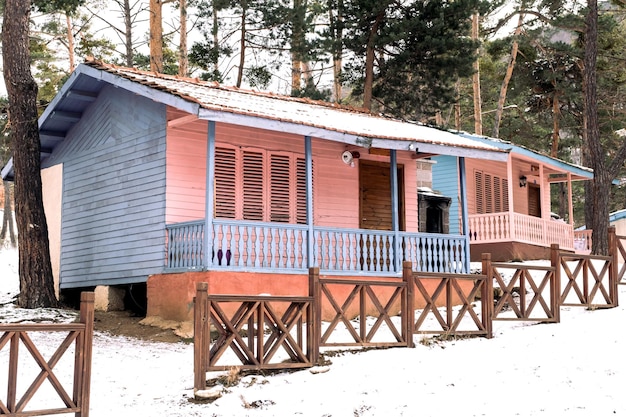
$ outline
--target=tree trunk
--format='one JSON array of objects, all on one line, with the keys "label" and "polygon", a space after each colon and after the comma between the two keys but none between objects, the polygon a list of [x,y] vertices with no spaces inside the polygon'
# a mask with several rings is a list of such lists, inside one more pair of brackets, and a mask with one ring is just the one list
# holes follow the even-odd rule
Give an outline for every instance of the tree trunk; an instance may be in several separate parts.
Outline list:
[{"label": "tree trunk", "polygon": [[150,70],[159,73],[163,73],[163,51],[162,18],[162,0],[150,0],[150,29]]},{"label": "tree trunk", "polygon": [[10,243],[14,247],[16,244],[16,238],[14,229],[13,212],[13,208],[11,204],[11,189],[8,181],[3,181],[4,195],[4,202],[3,223],[2,230],[0,233],[0,241],[5,241],[7,229],[9,232]]},{"label": "tree trunk", "polygon": [[[240,47],[239,64],[237,74],[237,79],[236,86],[241,87],[242,82],[245,63],[246,43],[246,32],[247,28],[246,24],[247,8],[247,0],[242,0],[241,3],[242,14],[241,19]],[[217,40],[215,40],[216,44],[217,46]],[[216,15],[216,12],[213,14]],[[214,21],[214,25],[216,24]]]},{"label": "tree trunk", "polygon": [[597,109],[597,79],[596,73],[597,51],[597,27],[598,13],[597,0],[588,0],[588,13],[585,20],[585,37],[583,82],[584,90],[584,109],[586,117],[586,139],[594,175],[592,190],[593,211],[592,222],[593,237],[592,252],[597,255],[608,255],[609,195],[611,180],[605,167],[604,149],[600,142],[599,131],[599,125]]},{"label": "tree trunk", "polygon": [[67,32],[68,44],[69,66],[70,72],[73,72],[75,68],[75,44],[73,32],[72,27],[72,20],[68,13],[66,15]]},{"label": "tree trunk", "polygon": [[366,48],[365,76],[364,85],[363,108],[371,111],[372,101],[372,96],[374,72],[375,44],[379,27],[385,14],[383,9],[376,17],[375,21],[370,31]]},{"label": "tree trunk", "polygon": [[40,146],[37,117],[37,86],[32,76],[30,66],[29,30],[31,1],[25,0],[6,0],[5,4],[2,34],[4,77],[7,88],[9,103],[9,120],[11,124],[13,148],[13,162],[15,177],[15,208],[17,213],[20,290],[18,305],[25,308],[51,307],[57,305],[50,259],[47,224],[43,204],[40,168]]},{"label": "tree trunk", "polygon": [[187,77],[189,72],[188,67],[187,42],[187,11],[186,0],[179,0],[180,18],[180,31],[179,54],[179,75],[183,77]]},{"label": "tree trunk", "polygon": [[306,44],[305,35],[306,37],[305,16],[306,11],[305,6],[305,0],[293,0],[293,20],[292,25],[291,48],[291,56],[292,60],[291,67],[291,72],[292,76],[291,85],[292,95],[298,92],[302,89],[302,66],[303,66]]},{"label": "tree trunk", "polygon": [[[479,53],[474,63],[474,74],[472,79],[474,108],[474,115],[475,133],[478,135],[482,135],[482,105],[480,83],[480,74]],[[472,20],[472,39],[478,40],[479,28],[479,13],[474,13]]]},{"label": "tree trunk", "polygon": [[507,94],[508,86],[514,70],[518,51],[519,48],[518,37],[520,35],[523,23],[524,14],[520,13],[518,23],[514,33],[514,36],[509,61],[501,87],[495,115],[493,133],[493,137],[498,138],[499,136],[499,130],[504,109]]},{"label": "tree trunk", "polygon": [[[333,44],[332,48],[333,66],[333,91],[335,102],[340,103],[342,99],[342,84],[341,80],[343,49],[342,43],[344,22],[343,19],[343,0],[337,0],[336,10],[329,6],[329,17],[331,30],[333,30],[332,40]],[[336,15],[332,14],[336,11]]]},{"label": "tree trunk", "polygon": [[134,55],[132,37],[132,20],[131,11],[130,0],[124,0],[123,8],[125,29],[125,42],[126,58],[126,64],[129,68],[134,66]]}]

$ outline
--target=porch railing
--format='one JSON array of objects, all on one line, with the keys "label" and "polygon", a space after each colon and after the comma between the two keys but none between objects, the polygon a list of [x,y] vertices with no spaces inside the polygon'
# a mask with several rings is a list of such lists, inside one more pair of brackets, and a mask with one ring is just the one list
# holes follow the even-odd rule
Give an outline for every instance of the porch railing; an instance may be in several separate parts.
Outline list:
[{"label": "porch railing", "polygon": [[[359,273],[394,274],[400,273],[402,261],[412,261],[415,271],[434,272],[467,273],[466,237],[457,235],[399,232],[396,246],[396,233],[387,231],[314,227],[313,264],[326,273],[341,273],[350,272]],[[308,266],[308,231],[306,226],[302,225],[250,222],[226,220],[214,220],[209,267],[245,270],[292,271],[306,272]],[[204,221],[195,221],[166,225],[167,239],[166,270],[199,270],[207,267],[204,251]]]},{"label": "porch railing", "polygon": [[558,244],[563,250],[574,250],[574,234],[573,227],[569,224],[558,221],[544,219],[517,213],[504,212],[500,213],[469,215],[470,241],[476,243],[485,243],[516,242],[526,243],[549,247],[552,244]]},{"label": "porch railing", "polygon": [[587,230],[574,230],[574,248],[577,253],[583,253],[588,254],[591,252],[592,244],[592,230],[585,229]]}]

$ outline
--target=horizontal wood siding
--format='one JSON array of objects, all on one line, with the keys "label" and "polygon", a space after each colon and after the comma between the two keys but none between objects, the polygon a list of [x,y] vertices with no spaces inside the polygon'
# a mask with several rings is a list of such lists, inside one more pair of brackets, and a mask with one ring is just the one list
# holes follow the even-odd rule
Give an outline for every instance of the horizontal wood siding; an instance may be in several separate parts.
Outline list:
[{"label": "horizontal wood siding", "polygon": [[[433,158],[437,163],[433,165],[433,189],[439,192],[443,195],[451,198],[451,203],[449,213],[449,232],[452,234],[461,234],[461,218],[462,214],[459,202],[459,174],[457,157],[453,156],[437,156]],[[470,184],[468,178],[467,187],[469,188]],[[468,189],[468,195],[470,194]]]},{"label": "horizontal wood siding", "polygon": [[[208,122],[198,120],[197,121],[174,127],[168,127],[167,131],[166,206],[166,223],[173,223],[204,219],[205,215],[206,163],[207,151],[207,130]],[[187,116],[168,109],[168,119]]]},{"label": "horizontal wood siding", "polygon": [[61,264],[61,288],[146,282],[148,275],[163,272],[165,247],[165,106],[113,87],[104,89],[63,143],[55,151],[49,162],[64,162],[63,204]]},{"label": "horizontal wood siding", "polygon": [[[468,211],[469,214],[477,214],[476,199],[476,184],[475,171],[481,171],[487,174],[501,178],[507,178],[507,164],[499,162],[484,160],[466,158],[466,173],[467,189]],[[519,190],[519,187],[513,179],[513,200],[520,199],[516,192],[516,185]]]},{"label": "horizontal wood siding", "polygon": [[[206,148],[207,122],[196,121],[168,128],[167,145],[167,223],[204,219]],[[346,149],[344,144],[313,138],[312,145],[314,172],[314,223],[321,226],[355,228],[359,227],[358,158],[352,168],[341,161],[341,153]],[[304,156],[304,138],[297,135],[223,123],[216,123],[216,146],[225,145],[235,146],[251,150],[258,149],[289,152]],[[404,164],[405,198],[407,222],[407,231],[417,231],[416,162],[410,158],[409,153],[398,152],[398,164]],[[360,149],[361,159],[389,162],[389,157],[369,155],[365,149]],[[185,115],[173,110],[168,110],[168,119],[172,120]]]}]

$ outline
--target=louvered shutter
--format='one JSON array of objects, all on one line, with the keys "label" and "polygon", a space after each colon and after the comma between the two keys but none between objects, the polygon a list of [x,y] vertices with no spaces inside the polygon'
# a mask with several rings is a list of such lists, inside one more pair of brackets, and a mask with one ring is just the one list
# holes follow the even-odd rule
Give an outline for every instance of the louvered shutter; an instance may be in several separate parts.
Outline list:
[{"label": "louvered shutter", "polygon": [[494,210],[498,213],[502,211],[502,200],[501,183],[501,179],[498,177],[494,177]]},{"label": "louvered shutter", "polygon": [[301,158],[297,158],[296,163],[297,163],[296,170],[296,224],[306,224],[307,220],[306,215],[307,214],[306,207],[307,198],[306,195],[306,167],[305,160]]},{"label": "louvered shutter", "polygon": [[509,194],[508,179],[504,178],[502,180],[502,195],[503,203],[502,205],[505,212],[509,211]]},{"label": "louvered shutter", "polygon": [[290,157],[285,155],[273,154],[270,157],[270,222],[290,223],[290,181],[291,177],[290,166]]},{"label": "louvered shutter", "polygon": [[264,221],[264,180],[263,182],[264,162],[263,153],[248,151],[244,151],[242,156],[243,162],[243,220]]},{"label": "louvered shutter", "polygon": [[232,219],[236,218],[236,150],[227,148],[216,148],[215,153],[215,217],[220,218],[227,218]]},{"label": "louvered shutter", "polygon": [[475,171],[475,182],[476,204],[476,214],[485,214],[484,207],[484,195],[483,176],[481,171]]},{"label": "louvered shutter", "polygon": [[484,184],[485,206],[485,213],[493,213],[493,180],[491,174],[484,174]]}]

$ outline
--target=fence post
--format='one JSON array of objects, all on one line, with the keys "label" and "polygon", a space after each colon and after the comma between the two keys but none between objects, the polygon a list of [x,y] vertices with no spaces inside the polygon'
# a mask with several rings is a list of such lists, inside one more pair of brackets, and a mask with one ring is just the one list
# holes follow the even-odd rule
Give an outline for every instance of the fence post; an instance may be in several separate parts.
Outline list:
[{"label": "fence post", "polygon": [[79,378],[80,383],[75,385],[74,390],[75,396],[75,400],[80,411],[74,414],[77,417],[89,417],[90,397],[92,352],[94,325],[94,306],[95,294],[92,292],[82,292],[80,306],[80,323],[85,325],[82,338],[78,341],[76,349],[77,353],[83,358],[76,362],[80,362],[80,369],[75,368],[75,372],[80,372],[79,376],[75,376],[75,382]]},{"label": "fence post", "polygon": [[618,302],[618,256],[617,243],[616,230],[615,226],[610,226],[608,229],[608,242],[609,254],[611,258],[611,267],[609,273],[609,279],[611,302],[613,307],[617,307],[619,303]]},{"label": "fence post", "polygon": [[402,315],[403,329],[407,343],[407,347],[411,348],[415,347],[413,339],[414,313],[414,286],[412,266],[412,261],[403,261],[403,281],[405,284],[405,297],[403,297]]},{"label": "fence post", "polygon": [[194,298],[194,391],[206,389],[206,377],[207,357],[210,337],[208,321],[208,313],[207,309],[208,301],[208,283],[201,282],[196,284],[196,295]]},{"label": "fence post", "polygon": [[311,355],[310,359],[312,364],[315,365],[319,362],[319,352],[321,332],[321,294],[319,280],[319,267],[309,267],[309,297],[312,297],[313,301],[310,310],[310,316],[307,320],[307,330],[308,334],[307,338],[307,342],[309,346],[309,351]]},{"label": "fence post", "polygon": [[485,281],[482,287],[481,298],[482,313],[487,333],[487,338],[493,338],[493,299],[494,295],[493,284],[493,277],[491,261],[491,253],[483,253],[481,258],[482,262],[482,273],[485,277]]},{"label": "fence post", "polygon": [[554,313],[555,317],[555,322],[560,323],[561,292],[560,273],[559,248],[559,244],[551,244],[551,249],[550,255],[551,267],[554,268],[551,293],[551,308]]}]

